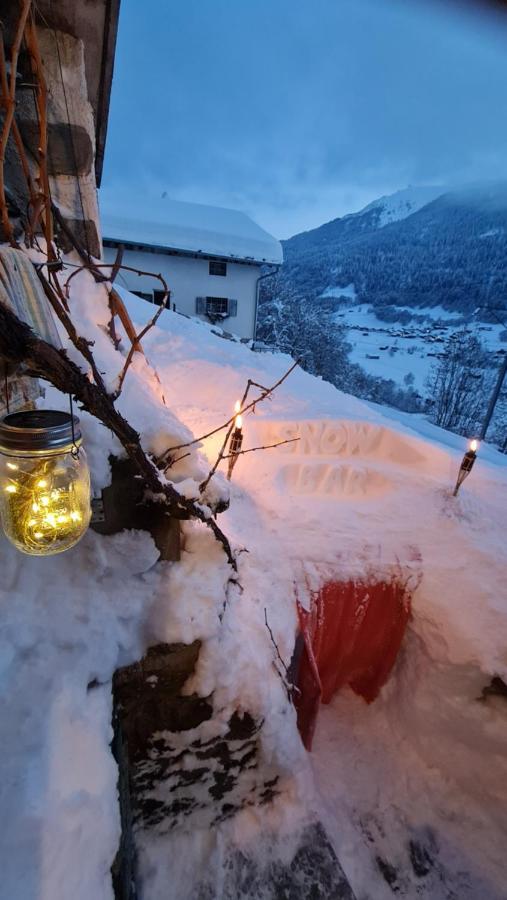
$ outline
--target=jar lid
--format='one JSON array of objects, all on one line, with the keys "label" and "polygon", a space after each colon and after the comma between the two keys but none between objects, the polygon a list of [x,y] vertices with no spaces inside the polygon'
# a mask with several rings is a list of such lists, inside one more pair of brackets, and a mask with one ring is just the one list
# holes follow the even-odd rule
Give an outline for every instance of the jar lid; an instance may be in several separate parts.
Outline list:
[{"label": "jar lid", "polygon": [[57,449],[71,444],[80,440],[81,436],[78,417],[73,417],[74,431],[73,435],[71,414],[65,412],[49,410],[31,410],[13,413],[6,416],[0,421],[0,448],[7,450],[30,452]]}]

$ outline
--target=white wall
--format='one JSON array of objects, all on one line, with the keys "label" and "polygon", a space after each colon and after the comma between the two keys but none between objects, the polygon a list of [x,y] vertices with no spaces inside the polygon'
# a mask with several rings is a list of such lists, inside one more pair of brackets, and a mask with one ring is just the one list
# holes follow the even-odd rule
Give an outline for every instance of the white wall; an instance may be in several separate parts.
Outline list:
[{"label": "white wall", "polygon": [[[209,260],[196,258],[175,256],[126,249],[123,256],[123,263],[138,269],[162,274],[166,281],[171,292],[170,303],[175,305],[177,311],[196,317],[196,298],[202,296],[226,297],[237,300],[237,316],[228,317],[218,323],[225,329],[241,337],[254,338],[256,286],[260,271],[259,266],[241,264],[227,261],[227,276],[217,276],[209,275]],[[139,277],[130,272],[120,271],[117,277],[117,282],[129,290],[148,292],[161,289],[161,283],[151,277]],[[105,262],[113,262],[116,256],[116,249],[104,247],[103,253]]]}]

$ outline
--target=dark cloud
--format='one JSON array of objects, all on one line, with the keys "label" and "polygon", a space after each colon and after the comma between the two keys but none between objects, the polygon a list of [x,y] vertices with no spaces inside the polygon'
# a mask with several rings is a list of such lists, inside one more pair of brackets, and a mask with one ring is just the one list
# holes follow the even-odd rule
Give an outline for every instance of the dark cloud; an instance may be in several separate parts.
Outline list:
[{"label": "dark cloud", "polygon": [[471,4],[422,3],[415,0],[187,0],[177,3],[155,0],[149,4],[125,0],[122,7],[103,186],[108,197],[166,191],[177,198],[243,208],[278,236],[286,236],[352,210],[382,194],[414,182],[448,184],[476,179],[507,176],[507,26],[504,20],[470,13]]}]

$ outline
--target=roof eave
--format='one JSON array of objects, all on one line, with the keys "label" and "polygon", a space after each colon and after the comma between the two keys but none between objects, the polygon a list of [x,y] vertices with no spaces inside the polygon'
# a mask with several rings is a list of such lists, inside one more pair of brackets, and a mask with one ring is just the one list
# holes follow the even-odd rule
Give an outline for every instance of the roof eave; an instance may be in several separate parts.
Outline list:
[{"label": "roof eave", "polygon": [[154,253],[161,252],[172,255],[178,255],[197,258],[212,259],[243,263],[251,265],[281,265],[283,260],[275,260],[268,258],[261,258],[250,256],[218,253],[208,250],[196,250],[165,245],[161,245],[139,241],[128,240],[117,237],[112,237],[105,232],[103,236],[103,242],[106,247],[110,241],[116,244],[122,244],[126,249],[131,248],[141,248],[146,251]]}]

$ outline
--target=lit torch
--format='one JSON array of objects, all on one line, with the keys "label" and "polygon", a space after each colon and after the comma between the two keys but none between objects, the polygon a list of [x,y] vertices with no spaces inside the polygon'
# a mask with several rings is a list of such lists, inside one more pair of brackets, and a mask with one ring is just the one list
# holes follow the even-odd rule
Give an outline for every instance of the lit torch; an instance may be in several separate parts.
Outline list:
[{"label": "lit torch", "polygon": [[227,478],[231,481],[232,472],[237,461],[242,445],[243,440],[242,423],[242,416],[239,414],[241,407],[240,401],[236,401],[235,406],[235,414],[234,428],[230,438],[228,457],[229,457]]},{"label": "lit torch", "polygon": [[469,448],[463,457],[459,471],[457,480],[453,495],[456,496],[462,483],[470,473],[476,460],[479,443],[477,439],[472,439],[469,444]]}]

